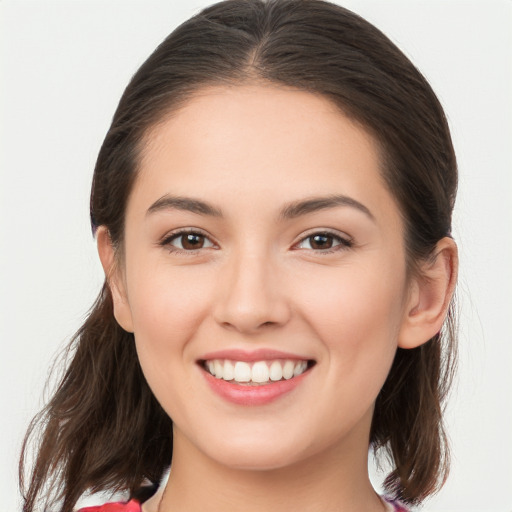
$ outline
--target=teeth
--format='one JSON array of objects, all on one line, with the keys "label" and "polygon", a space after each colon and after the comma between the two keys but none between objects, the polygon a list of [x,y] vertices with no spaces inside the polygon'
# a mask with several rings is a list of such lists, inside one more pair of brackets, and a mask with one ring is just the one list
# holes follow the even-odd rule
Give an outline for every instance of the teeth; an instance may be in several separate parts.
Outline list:
[{"label": "teeth", "polygon": [[223,371],[223,379],[226,380],[233,380],[234,378],[235,373],[234,366],[230,361],[226,361],[224,362]]},{"label": "teeth", "polygon": [[243,361],[217,360],[208,360],[205,365],[205,369],[212,375],[219,379],[244,383],[264,384],[270,381],[288,380],[304,373],[307,368],[307,361],[277,360],[271,361],[258,361],[251,364]]},{"label": "teeth", "polygon": [[303,373],[305,370],[307,366],[307,362],[303,361],[302,362],[296,365],[295,366],[293,372],[293,376],[297,376]]},{"label": "teeth", "polygon": [[283,375],[283,369],[281,365],[278,361],[275,361],[271,364],[269,373],[270,379],[270,380],[274,381],[278,381],[282,379]]},{"label": "teeth", "polygon": [[238,382],[250,382],[252,374],[251,369],[248,363],[239,361],[235,363],[234,370],[234,380]]},{"label": "teeth", "polygon": [[223,378],[223,365],[220,360],[216,360],[215,359],[214,364],[215,377],[221,379],[219,378]]},{"label": "teeth", "polygon": [[251,379],[253,382],[260,383],[268,382],[269,378],[269,368],[265,362],[256,362],[252,368],[252,377]]},{"label": "teeth", "polygon": [[295,364],[291,361],[286,361],[286,362],[283,367],[283,378],[287,380],[291,379],[293,377]]}]

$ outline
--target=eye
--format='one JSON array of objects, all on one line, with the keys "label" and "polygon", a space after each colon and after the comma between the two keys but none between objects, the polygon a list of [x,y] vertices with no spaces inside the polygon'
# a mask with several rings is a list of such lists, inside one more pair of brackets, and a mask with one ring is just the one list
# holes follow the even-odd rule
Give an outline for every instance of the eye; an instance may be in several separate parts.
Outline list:
[{"label": "eye", "polygon": [[329,232],[318,232],[310,235],[303,239],[297,244],[297,248],[314,250],[318,252],[332,252],[338,250],[342,250],[353,246],[352,240],[340,236]]},{"label": "eye", "polygon": [[213,242],[204,234],[202,232],[189,230],[183,230],[181,231],[172,233],[163,239],[160,245],[164,246],[172,252],[191,252],[200,249],[214,247]]}]

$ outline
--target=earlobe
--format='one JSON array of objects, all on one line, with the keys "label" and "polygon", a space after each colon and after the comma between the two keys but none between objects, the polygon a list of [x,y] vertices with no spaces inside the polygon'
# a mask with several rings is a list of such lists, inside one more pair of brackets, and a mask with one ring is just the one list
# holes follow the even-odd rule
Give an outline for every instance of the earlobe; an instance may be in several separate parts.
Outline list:
[{"label": "earlobe", "polygon": [[100,226],[97,231],[97,246],[98,252],[108,285],[112,294],[113,302],[114,315],[119,325],[125,330],[129,332],[133,332],[133,324],[131,312],[126,292],[126,289],[121,270],[116,263],[115,251],[108,231],[105,226]]},{"label": "earlobe", "polygon": [[398,346],[407,349],[418,347],[439,333],[446,317],[455,288],[457,278],[458,264],[457,246],[452,238],[446,237],[438,242],[433,258],[428,260],[421,266],[420,275],[413,278],[410,287],[410,293],[398,339]]}]

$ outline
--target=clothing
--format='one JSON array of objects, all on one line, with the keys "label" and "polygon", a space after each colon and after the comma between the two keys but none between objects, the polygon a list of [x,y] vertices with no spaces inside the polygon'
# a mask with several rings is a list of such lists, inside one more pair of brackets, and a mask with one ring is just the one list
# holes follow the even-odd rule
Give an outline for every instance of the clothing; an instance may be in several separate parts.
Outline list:
[{"label": "clothing", "polygon": [[383,500],[388,509],[389,512],[409,512],[409,509],[408,509],[402,504],[397,501],[392,500],[384,497],[382,497]]},{"label": "clothing", "polygon": [[[80,509],[78,512],[141,512],[141,504],[136,500],[133,499],[127,502],[121,502],[109,503],[99,506],[88,507]],[[390,512],[409,512],[406,508],[398,502],[384,499],[385,504],[387,505]]]},{"label": "clothing", "polygon": [[113,502],[98,506],[87,507],[79,509],[77,512],[141,512],[141,505],[137,500],[133,499],[127,502]]}]

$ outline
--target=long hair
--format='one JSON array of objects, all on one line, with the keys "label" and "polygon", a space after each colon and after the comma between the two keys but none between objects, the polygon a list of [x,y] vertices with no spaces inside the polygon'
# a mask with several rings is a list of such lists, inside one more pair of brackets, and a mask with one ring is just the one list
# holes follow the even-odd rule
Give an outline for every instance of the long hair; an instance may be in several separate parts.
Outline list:
[{"label": "long hair", "polygon": [[[448,127],[441,105],[424,77],[390,40],[364,19],[337,5],[319,0],[229,0],[208,7],[172,32],[137,71],[124,92],[97,158],[91,195],[91,219],[93,231],[100,225],[106,226],[115,247],[122,247],[126,204],[136,176],[145,135],[156,124],[192,98],[195,92],[209,85],[264,82],[280,84],[324,96],[373,134],[383,155],[382,175],[404,218],[408,271],[418,272],[418,263],[428,258],[441,238],[449,236],[457,183],[456,162]],[[24,492],[24,512],[33,512],[39,499],[48,504],[58,501],[61,512],[69,512],[85,490],[126,489],[135,494],[145,478],[157,482],[172,458],[172,422],[155,399],[144,378],[135,352],[133,335],[124,331],[113,318],[111,293],[106,283],[84,324],[70,343],[71,361],[49,404],[34,420],[25,439],[19,472]],[[398,350],[389,375],[377,399],[370,437],[372,447],[388,451],[393,467],[384,484],[389,493],[409,503],[418,503],[441,486],[448,472],[448,449],[442,421],[442,408],[454,366],[455,344],[455,318],[452,303],[443,330],[418,349]],[[30,439],[40,432],[38,454],[26,487],[24,481],[26,457]]]}]

